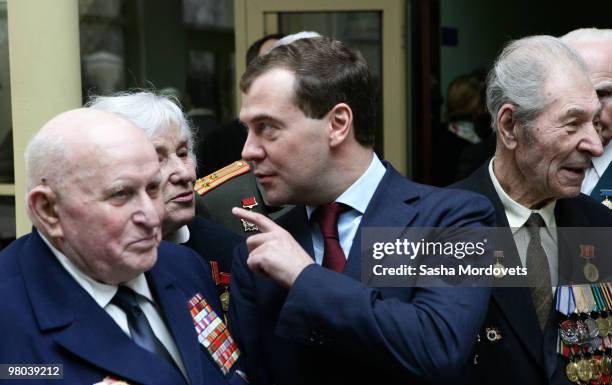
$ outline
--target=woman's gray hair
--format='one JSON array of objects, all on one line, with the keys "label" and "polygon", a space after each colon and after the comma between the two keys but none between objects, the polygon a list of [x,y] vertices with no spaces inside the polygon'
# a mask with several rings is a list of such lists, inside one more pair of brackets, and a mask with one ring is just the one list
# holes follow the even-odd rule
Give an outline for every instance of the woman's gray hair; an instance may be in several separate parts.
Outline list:
[{"label": "woman's gray hair", "polygon": [[585,28],[581,28],[569,32],[559,38],[566,44],[578,43],[582,43],[601,42],[612,41],[612,29]]},{"label": "woman's gray hair", "polygon": [[544,87],[547,80],[552,76],[561,76],[562,72],[557,70],[572,66],[583,72],[585,77],[589,80],[588,71],[586,65],[576,52],[565,44],[560,39],[550,36],[538,35],[524,38],[510,42],[501,53],[488,75],[486,92],[487,108],[492,118],[492,129],[497,131],[497,113],[504,104],[509,103],[517,107],[513,117],[519,122],[528,127],[545,109],[551,101],[544,94]]},{"label": "woman's gray hair", "polygon": [[143,130],[150,140],[168,128],[170,124],[176,124],[179,128],[182,135],[187,141],[190,155],[195,161],[194,146],[194,139],[193,130],[181,109],[180,104],[176,97],[169,95],[161,95],[146,91],[139,91],[135,92],[121,92],[108,96],[92,96],[87,103],[86,107],[115,113],[127,119],[135,125]]}]

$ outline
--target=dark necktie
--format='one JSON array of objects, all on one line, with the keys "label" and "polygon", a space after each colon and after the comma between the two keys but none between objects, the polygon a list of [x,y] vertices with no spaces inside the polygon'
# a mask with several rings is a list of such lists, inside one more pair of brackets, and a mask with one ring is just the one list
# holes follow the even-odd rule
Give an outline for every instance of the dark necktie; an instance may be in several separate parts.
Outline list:
[{"label": "dark necktie", "polygon": [[324,253],[322,265],[337,272],[343,272],[346,261],[346,258],[339,242],[339,238],[337,224],[340,213],[347,210],[347,206],[336,202],[320,205],[315,211],[314,216],[320,227],[324,243]]},{"label": "dark necktie", "polygon": [[128,326],[132,340],[140,347],[167,360],[172,366],[176,367],[176,363],[162,343],[155,335],[144,313],[137,303],[136,295],[133,290],[125,286],[119,286],[118,290],[111,302],[122,310],[126,314]]},{"label": "dark necktie", "polygon": [[528,219],[525,226],[530,235],[530,240],[528,244],[526,256],[526,264],[533,301],[541,330],[545,327],[551,310],[552,302],[552,290],[550,274],[550,269],[546,253],[542,246],[539,231],[541,227],[545,226],[543,219],[539,214],[533,213]]}]

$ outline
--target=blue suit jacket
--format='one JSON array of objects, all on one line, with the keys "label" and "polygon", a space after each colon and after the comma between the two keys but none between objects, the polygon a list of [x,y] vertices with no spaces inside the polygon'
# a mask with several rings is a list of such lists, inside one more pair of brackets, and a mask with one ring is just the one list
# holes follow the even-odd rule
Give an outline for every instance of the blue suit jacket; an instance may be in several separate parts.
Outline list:
[{"label": "blue suit jacket", "polygon": [[[465,384],[510,385],[570,384],[565,374],[565,363],[556,350],[558,325],[562,320],[562,314],[553,311],[543,332],[540,330],[529,287],[498,287],[493,289],[478,347],[475,352],[476,356],[466,371]],[[557,227],[612,227],[612,211],[585,195],[581,194],[577,197],[556,200],[555,213]],[[488,170],[489,160],[483,166],[473,173],[470,177],[451,186],[477,192],[489,198],[493,204],[496,212],[496,227],[509,227],[504,208],[490,178]],[[511,233],[507,236],[512,242],[512,247],[505,249],[514,251],[508,257],[513,259],[506,266],[521,265]],[[485,338],[486,328],[496,328],[501,334],[502,338],[495,342],[490,342]],[[559,250],[559,258],[570,258],[563,253],[570,248],[560,243]],[[607,250],[602,247],[597,250]]]},{"label": "blue suit jacket", "polygon": [[[30,234],[19,238],[0,253],[0,353],[0,363],[63,364],[64,382],[71,384],[91,384],[101,381],[108,375],[131,383],[154,384],[187,384],[182,374],[163,359],[137,346],[79,284],[67,273],[35,230]],[[145,275],[169,330],[174,338],[192,385],[199,384],[212,384],[241,383],[240,378],[233,371],[225,378],[204,347],[198,343],[193,321],[188,310],[188,300],[199,292],[207,299],[218,315],[222,315],[208,267],[203,264],[200,256],[187,248],[163,242],[158,252],[158,263]],[[57,384],[57,380],[48,380],[49,384]]]},{"label": "blue suit jacket", "polygon": [[[245,246],[237,248],[234,256],[230,326],[246,357],[248,370],[253,384],[383,384],[435,382],[450,377],[465,364],[473,348],[478,330],[485,312],[490,290],[475,288],[370,288],[360,283],[361,255],[361,233],[357,231],[343,274],[337,273],[314,264],[303,270],[290,290],[284,289],[271,280],[254,275],[246,265],[247,251]],[[492,207],[484,197],[469,193],[447,190],[416,184],[404,178],[386,163],[387,170],[364,214],[360,226],[384,227],[491,226],[494,219]],[[310,255],[314,255],[309,225],[304,206],[298,206],[277,221],[287,229]]]}]

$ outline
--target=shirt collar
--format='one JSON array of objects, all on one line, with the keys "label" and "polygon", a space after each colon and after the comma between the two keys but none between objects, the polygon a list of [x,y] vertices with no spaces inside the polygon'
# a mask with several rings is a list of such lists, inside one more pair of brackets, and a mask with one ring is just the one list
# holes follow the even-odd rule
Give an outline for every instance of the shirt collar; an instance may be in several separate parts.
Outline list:
[{"label": "shirt collar", "polygon": [[[76,281],[95,301],[100,307],[105,308],[111,301],[118,289],[118,285],[110,285],[103,283],[97,281],[81,271],[68,257],[52,245],[43,234],[39,232],[40,236],[50,249],[54,255],[65,269]],[[138,294],[146,298],[153,303],[152,295],[144,274],[142,273],[135,278],[124,283],[125,286],[129,287]]]},{"label": "shirt collar", "polygon": [[183,226],[167,236],[165,240],[176,244],[181,244],[185,243],[189,240],[190,236],[190,232],[187,225],[183,225]]},{"label": "shirt collar", "polygon": [[556,221],[554,217],[554,212],[556,204],[556,200],[554,200],[545,206],[538,210],[532,210],[520,204],[512,199],[503,189],[495,175],[493,169],[493,164],[495,157],[489,163],[488,171],[493,184],[502,204],[510,226],[514,235],[521,227],[523,227],[529,217],[533,213],[537,213],[541,215],[547,228],[556,227]]},{"label": "shirt collar", "polygon": [[[335,202],[342,203],[357,211],[363,215],[369,203],[385,173],[386,169],[375,153],[373,153],[372,161],[364,173],[346,190],[335,200]],[[309,220],[317,206],[306,206],[307,213]]]},{"label": "shirt collar", "polygon": [[594,168],[600,178],[606,170],[612,161],[612,141],[604,148],[604,152],[602,156],[593,158],[592,159],[593,168]]}]

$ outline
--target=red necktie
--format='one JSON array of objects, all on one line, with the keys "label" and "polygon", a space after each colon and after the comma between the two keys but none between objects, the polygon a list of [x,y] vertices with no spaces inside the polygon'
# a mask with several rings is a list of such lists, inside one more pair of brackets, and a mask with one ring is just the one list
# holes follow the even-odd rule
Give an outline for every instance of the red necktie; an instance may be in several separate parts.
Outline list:
[{"label": "red necktie", "polygon": [[324,253],[322,265],[337,272],[343,272],[346,261],[346,258],[339,242],[339,238],[337,224],[340,213],[347,210],[347,206],[336,202],[320,205],[316,210],[315,214],[315,218],[320,227],[324,242]]}]

